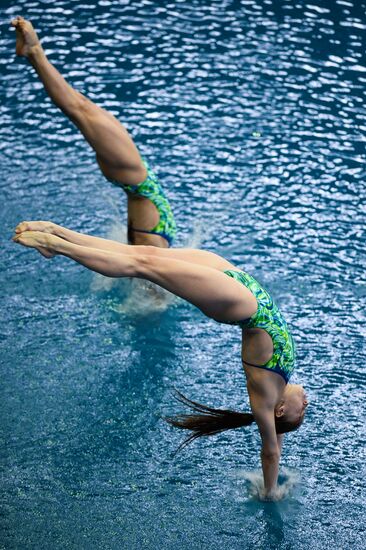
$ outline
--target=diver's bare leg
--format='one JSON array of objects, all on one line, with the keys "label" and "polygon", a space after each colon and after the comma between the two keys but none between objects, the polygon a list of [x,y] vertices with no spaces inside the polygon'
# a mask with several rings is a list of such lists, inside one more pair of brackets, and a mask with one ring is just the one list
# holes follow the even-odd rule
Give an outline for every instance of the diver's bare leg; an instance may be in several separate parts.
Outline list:
[{"label": "diver's bare leg", "polygon": [[66,256],[91,270],[115,278],[132,277],[141,278],[152,282],[188,301],[200,309],[208,316],[220,321],[232,321],[248,318],[254,314],[257,308],[256,300],[253,294],[234,279],[215,269],[170,257],[174,253],[173,249],[163,251],[166,256],[148,255],[141,253],[138,246],[130,246],[131,254],[116,253],[103,249],[97,249],[78,245],[67,241],[57,236],[37,231],[26,231],[14,236],[13,240],[23,246],[40,249],[41,253],[48,251],[50,255],[59,254]]},{"label": "diver's bare leg", "polygon": [[11,22],[16,30],[17,39],[16,44],[16,53],[27,58],[36,71],[50,98],[79,129],[96,153],[98,161],[105,176],[123,183],[132,185],[137,184],[144,180],[146,176],[146,171],[138,151],[127,131],[114,116],[95,104],[71,87],[57,70],[48,60],[39,41],[38,37],[31,23],[23,18],[19,17]]},{"label": "diver's bare leg", "polygon": [[[18,16],[12,23],[16,30],[16,53],[27,58],[35,69],[47,92],[52,100],[79,129],[96,153],[97,161],[105,177],[121,184],[137,185],[146,179],[146,170],[136,146],[125,128],[114,116],[95,104],[71,87],[46,57],[37,35],[31,23]],[[128,211],[129,227],[150,230],[158,224],[160,217],[155,205],[147,198],[128,195]],[[166,239],[159,235],[131,231],[132,243],[164,247],[168,246]]]},{"label": "diver's bare leg", "polygon": [[155,256],[161,258],[167,258],[180,260],[222,271],[236,269],[238,268],[217,254],[208,251],[195,249],[185,249],[173,248],[169,249],[153,246],[136,246],[128,245],[111,240],[80,233],[56,224],[52,222],[40,221],[23,221],[15,228],[15,234],[18,235],[27,231],[35,231],[57,236],[71,243],[81,246],[126,255],[143,255]]}]

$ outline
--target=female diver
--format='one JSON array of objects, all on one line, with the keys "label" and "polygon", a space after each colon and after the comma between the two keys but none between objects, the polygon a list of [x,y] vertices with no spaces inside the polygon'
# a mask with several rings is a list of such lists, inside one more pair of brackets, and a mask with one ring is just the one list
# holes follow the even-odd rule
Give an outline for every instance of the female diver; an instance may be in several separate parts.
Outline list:
[{"label": "female diver", "polygon": [[[150,281],[195,305],[206,315],[220,322],[239,325],[242,330],[242,360],[252,414],[209,408],[181,397],[182,401],[200,414],[179,415],[168,420],[176,427],[193,430],[188,440],[256,422],[262,440],[261,456],[264,484],[264,498],[276,499],[279,464],[282,447],[283,434],[299,427],[303,420],[307,403],[303,386],[288,383],[294,368],[294,344],[286,322],[268,292],[251,276],[216,254],[202,250],[166,248],[170,241],[159,232],[153,235],[134,230],[140,215],[132,195],[129,212],[132,246],[101,238],[82,234],[50,222],[40,221],[24,221],[17,226],[13,240],[26,247],[34,248],[47,258],[63,255],[94,271],[109,277],[135,277]],[[107,177],[133,188],[146,176],[146,170],[133,143],[124,130],[115,119],[72,90],[46,59],[31,24],[18,17],[13,23],[17,30],[17,53],[28,56],[52,98],[78,126],[96,151],[99,164]],[[145,203],[141,213],[142,230],[148,230],[156,222],[157,211]]]},{"label": "female diver", "polygon": [[110,113],[96,105],[69,85],[47,58],[31,23],[19,16],[11,22],[16,31],[16,51],[17,55],[26,57],[36,71],[46,91],[53,102],[78,128],[96,153],[96,159],[102,172],[107,179],[118,186],[122,187],[127,194],[128,202],[128,240],[133,244],[151,245],[165,248],[172,244],[176,231],[175,221],[168,201],[158,180],[146,161],[142,159],[135,145],[124,126]]},{"label": "female diver", "polygon": [[24,246],[37,249],[40,253],[49,258],[59,254],[70,258],[88,268],[109,277],[136,277],[150,281],[195,305],[206,315],[220,322],[236,324],[242,328],[242,361],[246,377],[252,415],[205,409],[195,403],[195,408],[204,414],[197,417],[190,415],[172,419],[173,425],[194,430],[194,436],[207,435],[229,428],[250,424],[253,420],[257,423],[262,441],[261,456],[266,498],[275,497],[283,433],[296,429],[302,422],[307,404],[305,392],[301,386],[287,383],[294,368],[294,344],[285,320],[270,296],[254,278],[216,254],[202,250],[166,248],[128,245],[96,237],[78,233],[50,222],[38,221],[26,221],[19,224],[15,231],[14,241]]}]

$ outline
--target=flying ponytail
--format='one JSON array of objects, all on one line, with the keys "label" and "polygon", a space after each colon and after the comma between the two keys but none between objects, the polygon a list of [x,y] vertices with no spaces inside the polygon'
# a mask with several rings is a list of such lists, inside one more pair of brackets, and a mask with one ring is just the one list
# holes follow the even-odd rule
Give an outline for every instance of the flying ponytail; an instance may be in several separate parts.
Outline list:
[{"label": "flying ponytail", "polygon": [[[170,417],[164,418],[169,424],[180,429],[192,430],[192,434],[188,436],[178,448],[177,452],[196,439],[205,436],[214,435],[229,429],[233,429],[250,425],[255,422],[253,414],[245,412],[241,413],[232,410],[224,409],[215,409],[191,400],[176,390],[175,399],[179,402],[188,407],[194,412],[200,414],[180,414]],[[281,434],[295,430],[302,424],[302,418],[294,422],[288,422],[284,417],[275,418],[276,433]]]},{"label": "flying ponytail", "polygon": [[178,428],[191,430],[193,433],[187,437],[179,447],[178,451],[199,437],[213,435],[229,429],[233,429],[249,425],[256,421],[251,413],[240,413],[235,411],[222,409],[217,409],[206,406],[189,399],[176,390],[175,400],[187,406],[193,411],[200,414],[179,414],[172,417],[165,417],[166,421],[173,426]]}]

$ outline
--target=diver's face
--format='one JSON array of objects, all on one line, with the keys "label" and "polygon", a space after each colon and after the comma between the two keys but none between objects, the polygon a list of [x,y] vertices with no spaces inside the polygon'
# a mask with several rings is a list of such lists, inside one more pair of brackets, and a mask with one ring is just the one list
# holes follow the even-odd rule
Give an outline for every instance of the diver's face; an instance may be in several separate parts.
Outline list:
[{"label": "diver's face", "polygon": [[303,417],[304,417],[306,408],[308,405],[307,397],[305,393],[304,389],[301,385],[293,384],[288,384],[285,389],[283,397],[283,412],[287,420],[293,422],[302,421]]}]

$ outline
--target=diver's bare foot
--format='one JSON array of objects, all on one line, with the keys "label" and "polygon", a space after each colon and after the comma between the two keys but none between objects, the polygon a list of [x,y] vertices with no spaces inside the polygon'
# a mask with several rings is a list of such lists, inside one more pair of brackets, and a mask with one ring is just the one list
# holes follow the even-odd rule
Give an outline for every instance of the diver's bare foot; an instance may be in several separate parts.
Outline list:
[{"label": "diver's bare foot", "polygon": [[18,234],[22,233],[26,231],[37,231],[50,234],[54,234],[56,226],[53,222],[47,221],[24,221],[19,223],[15,229],[15,233]]},{"label": "diver's bare foot", "polygon": [[43,51],[37,35],[31,23],[22,17],[16,17],[11,23],[14,28],[15,26],[16,34],[16,54],[20,56],[30,57],[40,51]]},{"label": "diver's bare foot", "polygon": [[56,252],[52,248],[52,237],[42,232],[36,231],[24,231],[24,232],[15,234],[12,239],[15,243],[20,244],[25,247],[33,248],[37,250],[46,258],[51,258],[55,256]]},{"label": "diver's bare foot", "polygon": [[50,259],[56,256],[56,253],[50,251],[45,248],[41,247],[36,247],[36,250],[43,256],[48,259]]}]

